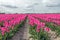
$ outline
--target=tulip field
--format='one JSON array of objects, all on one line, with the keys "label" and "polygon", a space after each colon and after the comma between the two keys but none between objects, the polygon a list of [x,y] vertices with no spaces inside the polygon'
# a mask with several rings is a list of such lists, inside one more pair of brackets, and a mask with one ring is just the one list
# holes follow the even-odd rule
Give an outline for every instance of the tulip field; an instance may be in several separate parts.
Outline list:
[{"label": "tulip field", "polygon": [[21,23],[25,21],[26,15],[21,15],[23,14],[18,15],[17,13],[17,15],[15,14],[11,15],[13,14],[6,14],[8,15],[4,14],[0,14],[0,40],[7,40],[7,36],[9,38],[13,36],[14,34],[14,32],[15,34],[17,30],[18,32],[18,28],[22,26],[24,23]]},{"label": "tulip field", "polygon": [[[55,39],[56,38],[60,37],[60,14],[0,14],[0,40],[7,40],[8,38],[8,40],[12,38],[13,37],[15,33],[17,33],[18,30],[19,32],[19,28],[22,28],[22,25],[23,27],[26,21],[27,19],[28,21],[29,26],[26,27],[29,27],[29,31],[28,29],[30,36],[28,35],[29,36],[28,40],[60,40],[60,39]],[[54,34],[53,34],[54,32],[56,36],[52,37]],[[52,32],[53,35],[51,35]],[[53,37],[54,39],[52,39]],[[24,30],[24,29],[23,28],[23,30]]]}]

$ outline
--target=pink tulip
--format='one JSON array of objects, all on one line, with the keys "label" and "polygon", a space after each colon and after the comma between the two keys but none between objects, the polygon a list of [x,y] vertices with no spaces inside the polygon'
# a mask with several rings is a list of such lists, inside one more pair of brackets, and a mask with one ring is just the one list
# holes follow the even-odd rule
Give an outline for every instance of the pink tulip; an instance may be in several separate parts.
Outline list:
[{"label": "pink tulip", "polygon": [[45,27],[45,23],[41,22],[40,23],[41,27],[44,28]]},{"label": "pink tulip", "polygon": [[33,26],[34,26],[34,22],[32,21],[30,21],[29,24]]},{"label": "pink tulip", "polygon": [[43,29],[47,32],[49,32],[51,29],[47,27],[46,27]]},{"label": "pink tulip", "polygon": [[38,31],[41,27],[40,25],[37,25],[37,26]]},{"label": "pink tulip", "polygon": [[3,31],[1,32],[4,37],[5,32]]},{"label": "pink tulip", "polygon": [[6,28],[4,27],[1,28],[2,35],[4,35],[6,31]]}]

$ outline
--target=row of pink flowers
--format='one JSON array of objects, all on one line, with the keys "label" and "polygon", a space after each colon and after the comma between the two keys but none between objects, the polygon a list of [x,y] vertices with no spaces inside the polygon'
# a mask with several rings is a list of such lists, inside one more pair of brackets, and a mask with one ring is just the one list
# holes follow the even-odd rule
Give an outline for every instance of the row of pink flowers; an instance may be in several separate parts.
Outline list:
[{"label": "row of pink flowers", "polygon": [[[49,30],[50,32],[50,28],[46,27],[44,22],[42,22],[35,18],[31,15],[28,16],[29,22],[29,24],[32,26],[37,25],[36,30],[38,32],[40,32],[40,28],[44,29],[43,30],[48,32]],[[35,14],[35,16],[36,16],[36,15]]]},{"label": "row of pink flowers", "polygon": [[60,14],[34,14],[31,16],[33,16],[45,21],[55,23],[58,25],[60,25]]},{"label": "row of pink flowers", "polygon": [[15,25],[19,24],[23,21],[25,20],[26,15],[24,14],[0,14],[0,30],[2,35],[3,35],[7,32],[11,32],[10,31],[11,28],[13,30],[15,26]]}]

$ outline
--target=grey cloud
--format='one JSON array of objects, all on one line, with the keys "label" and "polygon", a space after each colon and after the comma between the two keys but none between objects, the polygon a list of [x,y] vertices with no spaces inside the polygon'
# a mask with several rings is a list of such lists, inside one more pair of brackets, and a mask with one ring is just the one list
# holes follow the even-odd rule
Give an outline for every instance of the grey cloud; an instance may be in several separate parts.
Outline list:
[{"label": "grey cloud", "polygon": [[18,8],[18,7],[10,5],[0,5],[7,8]]}]

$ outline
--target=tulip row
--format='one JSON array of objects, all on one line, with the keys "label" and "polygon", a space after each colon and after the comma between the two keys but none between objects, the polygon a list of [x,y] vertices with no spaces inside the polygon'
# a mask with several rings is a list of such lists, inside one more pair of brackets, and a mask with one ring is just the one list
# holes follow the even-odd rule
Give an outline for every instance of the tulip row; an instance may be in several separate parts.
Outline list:
[{"label": "tulip row", "polygon": [[[36,18],[35,18],[31,15],[29,15],[28,18],[30,26],[33,26],[29,28],[31,29],[29,31],[32,36],[30,38],[32,37],[33,39],[34,40],[49,40],[48,34],[47,34],[51,29],[49,27],[48,28],[44,22],[42,22]],[[35,14],[35,16],[36,16],[36,15]]]},{"label": "tulip row", "polygon": [[31,15],[38,18],[47,22],[51,22],[56,24],[59,25],[60,25],[60,14],[34,14],[36,15]]},{"label": "tulip row", "polygon": [[[40,28],[46,29],[50,29],[50,28],[45,27],[45,23],[44,22],[40,22],[39,20],[35,18],[30,15],[28,16],[29,20],[29,24],[32,26],[37,25],[36,30],[38,33]],[[50,30],[45,30],[48,32]]]},{"label": "tulip row", "polygon": [[43,14],[37,15],[39,14],[33,14],[35,15],[31,15],[36,18],[37,18],[41,21],[42,19],[42,22],[49,23],[47,24],[52,23],[55,27],[55,25],[60,26],[60,14]]},{"label": "tulip row", "polygon": [[[31,14],[28,16],[28,19],[29,19],[29,23],[31,26],[34,26],[32,28],[30,28],[30,34],[34,35],[32,31],[32,29],[35,30],[35,33],[37,32],[39,35],[35,34],[36,35],[38,36],[36,38],[38,37],[40,38],[41,36],[43,39],[41,39],[42,40],[44,39],[44,37],[42,37],[42,36],[46,36],[46,35],[43,35],[41,34],[41,28],[43,31],[42,32],[44,34],[44,32],[47,32],[48,33],[51,30],[52,31],[55,31],[59,37],[60,33],[59,31],[60,31],[60,27],[59,26],[60,26],[60,14],[32,14],[32,15]],[[48,40],[48,38],[46,37],[45,40]],[[40,39],[37,39],[40,40]],[[40,37],[39,36],[40,35]],[[40,34],[41,34],[41,35]]]},{"label": "tulip row", "polygon": [[13,33],[15,33],[22,24],[23,26],[22,21],[23,23],[26,18],[26,15],[24,14],[0,14],[0,40],[6,40],[6,38],[14,35]]}]

